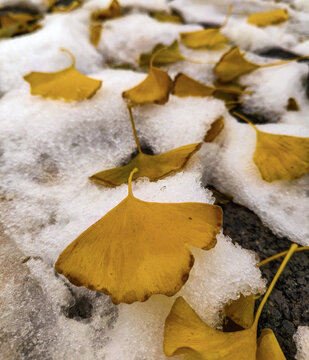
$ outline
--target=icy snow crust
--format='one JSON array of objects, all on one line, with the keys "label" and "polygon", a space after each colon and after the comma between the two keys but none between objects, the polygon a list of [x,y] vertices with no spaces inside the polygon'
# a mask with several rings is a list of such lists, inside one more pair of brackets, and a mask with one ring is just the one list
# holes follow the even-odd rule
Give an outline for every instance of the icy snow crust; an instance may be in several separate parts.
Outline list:
[{"label": "icy snow crust", "polygon": [[[229,1],[173,1],[170,5],[182,11],[190,24],[180,25],[156,22],[145,10],[172,10],[166,1],[121,0],[121,5],[133,7],[123,18],[106,21],[99,46],[95,49],[89,42],[89,16],[91,11],[107,5],[107,1],[90,0],[82,8],[68,14],[51,14],[44,17],[42,30],[28,35],[0,41],[1,66],[0,71],[0,153],[1,175],[0,195],[2,210],[0,218],[4,235],[1,239],[0,270],[0,332],[6,338],[0,345],[1,354],[6,359],[101,359],[112,360],[165,359],[162,348],[164,321],[176,297],[182,295],[210,326],[220,326],[221,311],[224,305],[242,294],[262,293],[266,285],[255,265],[258,260],[252,252],[243,249],[222,234],[218,235],[218,244],[208,252],[192,248],[196,260],[187,283],[173,298],[157,295],[144,303],[114,306],[107,296],[73,286],[55,272],[53,266],[60,252],[82,232],[120,202],[127,194],[127,185],[111,189],[95,185],[87,177],[101,170],[124,164],[136,149],[126,107],[120,94],[145,79],[146,73],[109,69],[108,63],[129,63],[137,67],[139,53],[150,51],[157,42],[169,44],[179,36],[179,32],[202,29],[192,21],[223,23]],[[270,184],[263,182],[252,160],[255,143],[255,131],[248,125],[239,123],[227,113],[223,102],[215,99],[181,98],[172,96],[165,106],[147,105],[133,110],[141,146],[149,147],[157,154],[183,145],[201,141],[215,119],[223,115],[226,123],[225,129],[214,143],[204,145],[183,171],[154,183],[142,178],[132,184],[135,196],[147,201],[170,202],[192,201],[214,203],[212,193],[203,187],[208,183],[233,196],[234,200],[254,210],[273,231],[301,244],[309,244],[309,235],[304,225],[308,220],[308,175],[294,182],[277,182]],[[277,123],[258,126],[262,131],[309,137],[307,117],[308,104],[303,83],[307,69],[306,65],[297,63],[272,69],[259,70],[241,80],[255,95],[244,98],[248,111],[258,111]],[[29,86],[22,77],[30,71],[57,71],[70,65],[70,57],[59,48],[66,48],[75,55],[77,69],[87,75],[104,81],[101,90],[90,100],[70,104],[30,95]],[[263,29],[252,28],[241,15],[232,18],[225,31],[242,50],[257,51],[253,44],[263,42],[263,48],[279,43],[300,54],[309,53],[308,41],[299,45],[301,24],[309,21],[309,15],[298,11],[307,11],[305,2],[294,0],[295,10],[289,9],[295,21],[293,32],[287,24]],[[212,66],[180,62],[166,67],[172,77],[180,71],[210,84],[214,81]],[[217,61],[227,48],[215,52],[190,50],[180,45],[181,53],[190,58]],[[248,1],[243,7],[239,0],[234,7],[245,13],[251,5],[257,11],[280,6],[272,2]],[[297,98],[301,112],[287,112],[285,106],[290,96]],[[14,1],[14,3],[34,6],[43,12],[46,1]],[[268,61],[250,52],[248,56],[260,63]],[[3,0],[0,6],[8,4]]]}]

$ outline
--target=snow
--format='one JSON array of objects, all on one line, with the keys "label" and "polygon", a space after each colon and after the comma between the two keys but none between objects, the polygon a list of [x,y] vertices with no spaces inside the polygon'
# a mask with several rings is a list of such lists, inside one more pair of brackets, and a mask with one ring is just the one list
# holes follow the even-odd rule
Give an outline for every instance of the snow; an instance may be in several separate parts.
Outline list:
[{"label": "snow", "polygon": [[297,348],[297,353],[295,359],[298,360],[308,360],[309,358],[309,327],[307,326],[299,326],[297,331],[295,335],[294,333],[293,339],[295,340]]}]

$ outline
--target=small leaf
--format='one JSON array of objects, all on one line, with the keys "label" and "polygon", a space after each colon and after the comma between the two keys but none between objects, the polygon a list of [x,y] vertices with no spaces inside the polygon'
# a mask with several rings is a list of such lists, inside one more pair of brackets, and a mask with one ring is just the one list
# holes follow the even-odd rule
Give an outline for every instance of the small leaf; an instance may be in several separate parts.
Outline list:
[{"label": "small leaf", "polygon": [[53,3],[55,4],[51,7],[50,11],[53,12],[69,12],[78,8],[82,5],[82,0],[73,0],[62,4],[60,0]]},{"label": "small leaf", "polygon": [[162,12],[152,12],[151,15],[153,17],[158,21],[163,22],[168,22],[180,24],[182,23],[182,20],[180,16],[176,14],[170,14]]},{"label": "small leaf", "polygon": [[299,111],[300,109],[298,103],[296,99],[291,97],[291,98],[288,99],[288,102],[286,108],[289,111]]},{"label": "small leaf", "polygon": [[267,328],[263,329],[260,336],[258,340],[258,346],[256,360],[286,360],[286,358],[283,353],[278,342],[274,333],[271,329]]},{"label": "small leaf", "polygon": [[91,24],[90,27],[90,42],[95,46],[97,46],[99,44],[101,36],[102,30],[102,25],[100,24]]},{"label": "small leaf", "polygon": [[186,281],[194,260],[188,246],[193,246],[207,250],[213,248],[216,243],[216,237],[222,225],[222,210],[218,206],[201,203],[163,203],[145,202],[134,197],[131,188],[131,182],[135,169],[131,174],[129,180],[129,195],[98,221],[84,232],[61,253],[55,265],[56,271],[65,276],[75,285],[102,292],[110,296],[115,305],[121,302],[130,303],[137,301],[144,301],[154,294],[174,295],[183,285]]},{"label": "small leaf", "polygon": [[208,131],[204,138],[204,142],[211,142],[219,135],[222,130],[224,126],[224,121],[223,117],[220,116],[219,118],[214,121],[211,125],[211,127]]},{"label": "small leaf", "polygon": [[255,25],[259,27],[265,27],[265,26],[281,24],[282,23],[289,19],[289,14],[287,10],[285,9],[278,9],[272,11],[260,13],[251,14],[248,18],[248,23]]},{"label": "small leaf", "polygon": [[151,59],[158,51],[158,50],[162,49],[155,57],[153,60],[153,65],[160,66],[168,64],[171,64],[179,61],[184,60],[184,58],[179,51],[179,47],[178,42],[176,39],[172,44],[167,47],[166,46],[162,44],[158,44],[154,47],[150,53],[142,53],[139,58],[139,65],[140,67],[144,67],[149,66]]},{"label": "small leaf", "polygon": [[106,186],[117,186],[126,182],[130,174],[134,168],[138,168],[140,170],[133,175],[133,179],[140,177],[148,177],[152,181],[156,181],[170,175],[171,174],[182,169],[193,155],[196,152],[200,149],[201,145],[200,143],[192,144],[177,148],[162,154],[154,155],[149,155],[142,152],[138,139],[136,131],[131,108],[128,106],[133,133],[139,153],[127,165],[103,171],[93,175],[89,179]]},{"label": "small leaf", "polygon": [[260,66],[249,61],[244,58],[245,53],[241,53],[238,47],[232,47],[228,52],[224,54],[216,65],[214,69],[215,73],[221,82],[225,83],[230,82],[235,79],[242,75],[250,73],[255,70],[259,68]]},{"label": "small leaf", "polygon": [[98,10],[94,11],[91,15],[91,19],[94,21],[104,21],[104,20],[113,18],[117,17],[121,15],[121,9],[120,5],[117,0],[112,0],[110,4],[107,8],[102,10]]},{"label": "small leaf", "polygon": [[255,301],[254,294],[248,296],[244,296],[241,294],[239,299],[226,306],[224,310],[226,316],[230,319],[235,323],[244,329],[247,329],[251,327],[254,321],[254,309]]},{"label": "small leaf", "polygon": [[150,65],[150,69],[148,74],[146,78],[140,83],[131,89],[127,90],[122,93],[122,97],[127,100],[128,100],[131,105],[143,104],[152,103],[163,105],[168,101],[171,88],[172,84],[172,81],[167,72],[156,67],[154,67],[152,63],[155,58],[160,52],[165,50],[165,48],[160,48],[152,57]]},{"label": "small leaf", "polygon": [[36,30],[41,28],[41,25],[36,22],[41,19],[41,15],[35,15],[27,13],[20,13],[6,12],[1,14],[0,15],[0,38],[9,38],[16,35],[20,35],[32,32]]},{"label": "small leaf", "polygon": [[46,98],[59,99],[63,99],[66,101],[79,101],[91,98],[97,91],[101,87],[102,81],[90,78],[77,71],[75,67],[75,58],[68,50],[62,49],[71,55],[73,64],[61,71],[50,73],[32,72],[24,76],[24,79],[31,85],[31,95],[39,95]]}]

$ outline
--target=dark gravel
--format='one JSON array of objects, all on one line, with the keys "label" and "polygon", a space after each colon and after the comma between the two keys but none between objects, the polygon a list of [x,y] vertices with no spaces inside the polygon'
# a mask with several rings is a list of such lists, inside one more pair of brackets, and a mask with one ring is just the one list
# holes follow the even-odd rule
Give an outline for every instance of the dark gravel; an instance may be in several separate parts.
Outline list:
[{"label": "dark gravel", "polygon": [[[292,338],[298,326],[302,325],[309,326],[309,273],[308,262],[309,252],[305,251],[294,254],[278,281],[263,310],[259,323],[259,332],[264,328],[270,328],[274,331],[287,360],[291,360],[295,359],[296,347]],[[220,204],[224,212],[224,233],[232,238],[234,242],[238,243],[244,248],[256,251],[261,260],[278,253],[289,249],[291,242],[286,238],[279,238],[270,231],[253,212],[244,207],[231,202]],[[267,279],[269,284],[276,272],[283,258],[264,265],[261,269],[263,274]]]}]

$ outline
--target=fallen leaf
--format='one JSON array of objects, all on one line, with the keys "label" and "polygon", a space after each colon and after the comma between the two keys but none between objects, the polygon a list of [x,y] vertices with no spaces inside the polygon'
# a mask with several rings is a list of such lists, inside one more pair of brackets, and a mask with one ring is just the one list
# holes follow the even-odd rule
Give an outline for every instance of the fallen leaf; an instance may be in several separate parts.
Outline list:
[{"label": "fallen leaf", "polygon": [[20,35],[32,32],[36,30],[41,28],[41,25],[37,22],[42,16],[37,14],[33,15],[28,13],[15,13],[8,11],[0,14],[0,38],[8,38],[16,35]]},{"label": "fallen leaf", "polygon": [[265,26],[281,24],[282,23],[289,19],[289,14],[287,10],[285,9],[277,9],[272,11],[259,13],[251,14],[248,18],[248,23],[255,25],[259,27],[265,27]]},{"label": "fallen leaf", "polygon": [[256,64],[245,59],[245,52],[241,53],[238,47],[233,47],[223,55],[216,65],[214,71],[218,78],[220,82],[225,83],[230,82],[234,80],[243,75],[248,74],[260,68],[264,68],[282,65],[286,64],[303,59],[308,58],[308,55],[298,57],[293,59],[280,61],[279,62],[263,64],[262,65]]},{"label": "fallen leaf", "polygon": [[150,64],[150,69],[148,74],[146,78],[140,83],[131,89],[127,90],[122,93],[122,97],[127,100],[128,100],[131,105],[143,104],[152,103],[163,105],[168,101],[171,88],[172,84],[172,81],[167,72],[158,68],[152,65],[154,60],[165,48],[161,48],[152,56]]},{"label": "fallen leaf", "polygon": [[220,207],[213,205],[201,203],[161,203],[145,202],[134,197],[131,186],[132,178],[137,169],[133,169],[128,182],[129,195],[98,221],[86,230],[61,253],[55,265],[56,271],[68,278],[70,282],[78,286],[84,286],[91,290],[99,291],[110,296],[114,304],[122,302],[128,303],[147,300],[152,294],[164,294],[168,296],[175,295],[187,280],[195,259],[187,246],[193,246],[207,250],[213,248],[216,243],[216,237],[222,226],[222,211]]},{"label": "fallen leaf", "polygon": [[167,22],[181,24],[182,22],[182,20],[180,16],[176,14],[170,14],[162,12],[151,12],[151,16],[157,20],[158,21],[163,22]]},{"label": "fallen leaf", "polygon": [[208,49],[217,49],[229,42],[229,39],[220,32],[220,31],[227,23],[232,11],[232,6],[230,6],[228,14],[226,19],[224,23],[218,28],[211,28],[190,32],[186,32],[180,33],[180,38],[182,43],[186,46],[190,48],[197,49],[203,48]]},{"label": "fallen leaf", "polygon": [[73,0],[71,1],[67,1],[64,3],[63,3],[60,1],[55,1],[51,8],[50,9],[51,12],[69,12],[78,8],[82,5],[82,0]]},{"label": "fallen leaf", "polygon": [[259,170],[264,181],[271,182],[277,180],[293,180],[299,178],[308,172],[309,172],[309,138],[284,135],[267,133],[261,131],[253,124],[241,114],[235,112],[235,114],[250,124],[255,129],[257,136],[256,148],[253,159]]},{"label": "fallen leaf", "polygon": [[256,360],[286,360],[286,358],[283,353],[278,342],[274,333],[271,329],[267,328],[263,329],[260,336],[258,340],[258,344]]},{"label": "fallen leaf", "polygon": [[31,85],[31,95],[39,95],[45,98],[59,99],[63,99],[68,102],[71,101],[79,101],[91,98],[97,91],[101,87],[102,81],[90,78],[77,71],[75,67],[75,57],[67,50],[63,49],[61,50],[68,53],[72,58],[72,65],[60,71],[51,73],[32,72],[24,76],[24,79]]},{"label": "fallen leaf", "polygon": [[126,183],[130,174],[134,168],[138,168],[140,170],[133,175],[133,179],[140,177],[146,177],[150,179],[150,181],[156,181],[182,169],[193,155],[196,152],[200,149],[201,145],[200,143],[191,144],[177,148],[162,154],[154,155],[149,155],[142,152],[138,139],[132,114],[132,109],[128,105],[133,132],[138,150],[138,153],[127,165],[103,171],[95,174],[89,178],[91,180],[100,184],[108,186],[117,186]]},{"label": "fallen leaf", "polygon": [[204,142],[211,142],[219,135],[222,130],[224,126],[224,120],[222,116],[219,117],[219,118],[214,121],[211,125],[211,127],[208,131],[204,138]]},{"label": "fallen leaf", "polygon": [[91,24],[90,27],[90,42],[95,46],[97,46],[99,44],[101,36],[102,30],[102,25],[100,24]]},{"label": "fallen leaf", "polygon": [[167,46],[164,45],[160,43],[160,44],[155,45],[155,46],[150,53],[142,53],[139,58],[139,65],[140,67],[144,67],[149,66],[151,59],[158,51],[158,50],[162,49],[155,57],[153,60],[153,65],[160,66],[168,64],[171,64],[179,61],[184,60],[184,58],[179,51],[179,47],[178,42],[176,39],[171,45]]},{"label": "fallen leaf", "polygon": [[[164,339],[164,352],[166,356],[171,357],[177,355],[187,355],[186,360],[256,360],[257,344],[257,327],[259,318],[263,308],[279,277],[290,258],[298,246],[293,244],[278,270],[258,308],[253,324],[248,329],[232,332],[223,332],[214,329],[205,324],[184,299],[180,297],[176,300],[165,322]],[[258,360],[268,360],[272,358],[262,357]],[[267,353],[263,348],[261,349],[263,356]],[[262,341],[259,346],[261,347]]]},{"label": "fallen leaf", "polygon": [[291,98],[288,99],[288,102],[286,108],[289,111],[299,111],[300,109],[298,103],[296,99],[291,97]]},{"label": "fallen leaf", "polygon": [[225,316],[241,327],[241,328],[246,329],[250,328],[253,324],[254,320],[254,313],[255,299],[254,294],[248,295],[250,296],[245,296],[241,294],[240,298],[226,306],[224,310]]},{"label": "fallen leaf", "polygon": [[106,9],[101,10],[97,10],[93,12],[92,11],[91,18],[94,21],[104,21],[104,20],[113,18],[118,17],[121,15],[121,8],[119,2],[116,0],[112,0],[110,4]]}]

